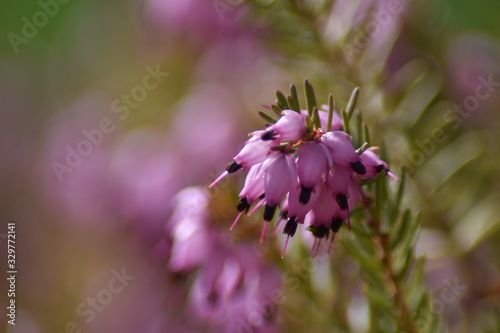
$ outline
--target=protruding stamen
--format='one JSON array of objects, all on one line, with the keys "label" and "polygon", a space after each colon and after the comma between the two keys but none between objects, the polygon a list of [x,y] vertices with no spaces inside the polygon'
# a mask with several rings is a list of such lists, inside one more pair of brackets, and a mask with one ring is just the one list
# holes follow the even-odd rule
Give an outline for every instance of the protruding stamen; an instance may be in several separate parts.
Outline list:
[{"label": "protruding stamen", "polygon": [[257,210],[265,201],[265,199],[261,199],[247,214],[247,216],[249,216]]},{"label": "protruding stamen", "polygon": [[399,181],[399,179],[393,174],[388,170],[387,171],[387,175],[389,175],[389,176],[397,181]]},{"label": "protruding stamen", "polygon": [[313,253],[314,253],[314,250],[318,241],[318,238],[316,237],[314,237],[314,240],[312,245],[310,249],[310,252]]},{"label": "protruding stamen", "polygon": [[232,224],[229,230],[231,230],[232,231],[241,217],[243,213],[243,211],[240,211],[239,213]]},{"label": "protruding stamen", "polygon": [[211,188],[216,185],[219,181],[229,174],[228,171],[224,171],[216,180],[209,185],[209,188]]},{"label": "protruding stamen", "polygon": [[292,236],[288,235],[287,236],[287,237],[285,241],[283,249],[281,255],[281,259],[284,259],[285,251],[286,253],[287,246],[289,239]]},{"label": "protruding stamen", "polygon": [[273,237],[277,235],[279,228],[279,227],[284,220],[286,220],[286,218],[280,218],[277,222],[272,234],[273,236]]},{"label": "protruding stamen", "polygon": [[329,243],[328,252],[328,254],[330,254],[333,247],[333,243],[335,238],[336,233],[335,232],[331,233],[333,234]]},{"label": "protruding stamen", "polygon": [[315,248],[313,255],[313,260],[316,260],[317,258],[317,254],[318,256],[319,249],[321,245],[321,240],[322,240],[321,238],[317,238],[318,242],[317,240],[316,250]]},{"label": "protruding stamen", "polygon": [[260,239],[260,243],[264,243],[263,242],[265,235],[266,230],[268,222],[264,222],[264,223],[261,234]]}]

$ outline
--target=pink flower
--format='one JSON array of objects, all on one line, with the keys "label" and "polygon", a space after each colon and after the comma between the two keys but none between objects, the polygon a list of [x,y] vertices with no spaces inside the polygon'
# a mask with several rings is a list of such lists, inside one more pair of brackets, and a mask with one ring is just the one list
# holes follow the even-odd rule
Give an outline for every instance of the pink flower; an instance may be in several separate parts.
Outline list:
[{"label": "pink flower", "polygon": [[291,188],[288,198],[287,203],[288,207],[287,216],[289,218],[295,218],[298,223],[303,223],[306,215],[311,210],[314,205],[320,194],[320,191],[312,192],[311,196],[309,200],[305,205],[300,202],[300,198],[301,190],[298,185]]},{"label": "pink flower", "polygon": [[355,172],[361,175],[365,174],[366,170],[361,161],[360,157],[356,153],[354,148],[350,140],[350,136],[346,133],[341,131],[334,131],[325,133],[321,138],[321,141],[327,146],[330,151],[332,155],[332,159],[334,163],[339,165],[351,167]]},{"label": "pink flower", "polygon": [[266,172],[264,180],[266,206],[264,214],[264,221],[271,221],[274,215],[275,209],[281,202],[285,196],[297,182],[296,166],[292,157],[285,154],[277,154],[265,162],[264,168],[266,168]]},{"label": "pink flower", "polygon": [[300,203],[305,204],[309,201],[311,194],[315,187],[323,181],[327,170],[328,162],[331,164],[331,159],[330,154],[324,145],[313,141],[309,141],[301,145],[298,150],[299,156],[298,155],[297,165],[298,175],[301,186],[301,191],[299,199]]},{"label": "pink flower", "polygon": [[[249,244],[235,244],[216,228],[209,211],[210,197],[208,191],[198,187],[191,187],[183,190],[177,194],[174,212],[167,226],[167,231],[173,239],[173,247],[168,267],[172,271],[183,274],[193,272],[193,283],[188,296],[189,300],[189,316],[201,321],[205,329],[210,328],[217,332],[231,330],[239,325],[236,319],[240,317],[246,317],[249,312],[255,310],[255,305],[265,304],[272,290],[279,288],[281,283],[280,275],[276,269],[262,262],[256,253],[255,248]],[[258,173],[259,166],[253,171]],[[269,320],[270,326],[273,321]]]},{"label": "pink flower", "polygon": [[366,150],[360,156],[362,164],[366,167],[366,172],[363,176],[363,178],[370,178],[374,177],[379,173],[383,171],[388,175],[397,180],[397,178],[390,172],[388,164],[379,158],[375,153],[380,148],[376,147],[371,147]]},{"label": "pink flower", "polygon": [[373,152],[378,150],[378,147],[370,147],[360,155],[361,160],[367,171],[364,177],[369,178],[373,177],[383,170],[387,170],[388,166],[386,162],[383,161]]},{"label": "pink flower", "polygon": [[327,178],[327,182],[331,189],[333,195],[340,208],[340,210],[344,211],[349,209],[348,201],[349,195],[349,184],[353,181],[351,177],[352,171],[348,168],[336,165],[332,169]]},{"label": "pink flower", "polygon": [[198,266],[206,259],[206,255],[210,252],[213,245],[212,236],[209,229],[209,216],[206,209],[208,204],[208,191],[195,187],[184,189],[177,194],[175,200],[175,209],[167,227],[171,234],[173,239],[169,268],[175,271],[184,271],[192,269]]},{"label": "pink flower", "polygon": [[304,135],[306,128],[305,129],[304,117],[299,113],[295,111],[291,110],[283,110],[282,113],[282,117],[278,119],[276,123],[265,130],[263,134],[261,135],[261,139],[265,141],[271,140],[275,140],[279,142],[291,141],[298,140]]},{"label": "pink flower", "polygon": [[264,161],[269,153],[271,148],[277,144],[273,142],[261,140],[259,136],[263,135],[264,131],[255,131],[242,149],[234,158],[235,163],[242,166],[246,168],[250,167],[250,166]]},{"label": "pink flower", "polygon": [[318,199],[313,207],[311,212],[312,216],[311,220],[313,226],[318,227],[322,225],[327,228],[331,228],[330,227],[332,223],[332,219],[336,217],[340,211],[339,206],[335,204],[335,201],[332,194],[332,191],[326,183],[320,188],[320,194],[318,197]]},{"label": "pink flower", "polygon": [[236,172],[242,168],[247,169],[254,165],[264,161],[271,152],[271,148],[277,145],[278,143],[274,141],[265,141],[260,139],[260,136],[263,135],[264,131],[256,131],[250,134],[253,136],[247,141],[241,150],[227,166],[225,171],[209,186],[211,188],[227,175]]},{"label": "pink flower", "polygon": [[263,163],[259,163],[250,167],[249,171],[245,180],[245,183],[243,188],[239,194],[240,198],[245,198],[248,204],[250,205],[256,202],[258,198],[262,196],[265,192],[264,183],[264,178]]},{"label": "pink flower", "polygon": [[[364,198],[361,186],[360,176],[372,177],[382,170],[388,172],[387,165],[374,154],[374,148],[369,149],[359,156],[352,143],[348,133],[338,130],[342,125],[340,117],[334,112],[332,119],[332,131],[325,132],[316,122],[309,122],[305,111],[297,112],[290,110],[283,110],[282,117],[263,131],[256,131],[224,173],[211,186],[224,176],[240,169],[250,168],[237,207],[239,213],[230,228],[231,231],[245,211],[250,215],[260,206],[265,204],[263,219],[268,222],[273,220],[277,206],[282,206],[277,222],[277,227],[286,220],[283,231],[286,236],[282,257],[286,249],[289,239],[295,235],[299,224],[310,223],[308,228],[315,238],[313,252],[317,255],[321,239],[328,239],[331,231],[330,248],[334,237],[345,220],[350,225],[350,213],[360,198]],[[327,127],[328,113],[322,111],[319,115],[321,126]],[[264,239],[267,223],[264,224],[260,240]]]}]

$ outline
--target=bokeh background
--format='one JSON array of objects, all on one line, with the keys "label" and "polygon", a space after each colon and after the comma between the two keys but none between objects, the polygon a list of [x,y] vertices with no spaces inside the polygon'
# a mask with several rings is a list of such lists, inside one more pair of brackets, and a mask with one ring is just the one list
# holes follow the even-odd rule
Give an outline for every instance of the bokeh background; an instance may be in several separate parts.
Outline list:
[{"label": "bokeh background", "polygon": [[[248,132],[263,125],[256,112],[265,104],[274,103],[276,89],[286,91],[291,82],[300,88],[305,77],[314,84],[319,102],[324,104],[332,91],[339,106],[345,106],[353,87],[360,86],[359,107],[371,130],[373,143],[384,146],[392,170],[409,169],[404,205],[420,213],[421,228],[416,248],[417,255],[425,255],[425,282],[434,303],[433,315],[440,316],[451,332],[500,332],[498,308],[500,300],[500,235],[499,230],[500,202],[500,115],[500,5],[497,1],[405,0],[272,1],[198,0],[74,1],[42,1],[2,2],[0,58],[0,173],[1,309],[6,309],[6,243],[7,221],[17,222],[17,244],[16,327],[7,325],[7,316],[0,316],[0,331],[23,332],[278,332],[282,331],[349,332],[379,331],[369,325],[363,299],[343,297],[342,285],[328,285],[328,272],[319,269],[306,277],[300,303],[286,302],[260,325],[248,326],[229,320],[249,311],[239,300],[228,308],[211,308],[196,298],[203,288],[203,267],[222,264],[222,277],[213,281],[231,289],[233,275],[243,274],[248,297],[268,297],[270,291],[287,282],[286,272],[297,257],[292,246],[289,263],[274,260],[268,253],[273,245],[258,244],[258,231],[243,227],[228,244],[224,239],[235,208],[237,178],[228,182],[214,195],[201,190],[178,197],[176,193],[187,186],[208,185],[241,147]],[[209,214],[218,231],[194,230],[195,244],[184,247],[175,243],[177,233],[178,214]],[[344,304],[347,316],[343,325],[332,324],[325,314]],[[179,205],[197,197],[192,206],[206,213],[179,211]],[[355,276],[356,266],[348,260],[341,269]]]}]

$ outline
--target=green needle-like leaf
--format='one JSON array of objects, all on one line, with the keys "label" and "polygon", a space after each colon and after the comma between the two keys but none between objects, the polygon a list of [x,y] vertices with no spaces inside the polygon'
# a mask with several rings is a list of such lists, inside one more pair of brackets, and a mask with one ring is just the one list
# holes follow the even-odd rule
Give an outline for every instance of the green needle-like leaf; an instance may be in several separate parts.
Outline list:
[{"label": "green needle-like leaf", "polygon": [[277,105],[283,110],[285,109],[289,109],[288,103],[286,98],[284,94],[279,90],[276,90],[277,101]]},{"label": "green needle-like leaf", "polygon": [[404,238],[406,233],[410,230],[409,226],[410,220],[411,222],[412,216],[410,209],[406,209],[401,219],[401,222],[396,227],[392,229],[390,242],[389,243],[389,249],[392,251],[397,247]]},{"label": "green needle-like leaf", "polygon": [[316,106],[315,108],[314,106],[313,111],[312,121],[315,129],[319,129],[321,126],[321,124],[319,116],[319,112]]},{"label": "green needle-like leaf", "polygon": [[280,107],[274,104],[272,104],[271,107],[272,110],[276,115],[281,116],[282,110]]},{"label": "green needle-like leaf", "polygon": [[359,91],[360,91],[359,87],[356,87],[352,92],[346,108],[347,114],[349,118],[350,119],[354,111],[359,95]]},{"label": "green needle-like leaf", "polygon": [[386,196],[387,198],[386,179],[384,173],[380,173],[376,178],[375,189],[376,193],[375,198],[375,207],[376,217],[380,219],[384,208],[387,201]]},{"label": "green needle-like leaf", "polygon": [[389,226],[392,227],[397,219],[398,215],[399,215],[400,207],[405,187],[406,181],[406,169],[402,167],[400,174],[400,178],[396,199],[392,208],[391,214],[389,220]]},{"label": "green needle-like leaf", "polygon": [[263,119],[271,124],[275,123],[277,120],[266,113],[262,111],[258,111],[259,117],[260,115]]},{"label": "green needle-like leaf", "polygon": [[370,145],[370,138],[369,129],[366,123],[363,125],[364,133],[364,142],[367,142],[369,147]]},{"label": "green needle-like leaf", "polygon": [[397,274],[397,278],[401,283],[405,283],[405,277],[407,276],[413,262],[414,256],[414,252],[412,248],[408,248],[410,249],[405,249],[407,250],[403,265],[401,269]]},{"label": "green needle-like leaf", "polygon": [[345,109],[342,109],[341,114],[343,121],[343,128],[344,132],[351,134],[350,133],[349,122],[349,118]]},{"label": "green needle-like leaf", "polygon": [[295,103],[295,104],[297,107],[297,109],[292,109],[298,111],[300,114],[300,104],[297,92],[296,86],[293,84],[291,84],[290,87],[290,94]]},{"label": "green needle-like leaf", "polygon": [[306,132],[308,133],[312,132],[313,128],[313,123],[310,117],[308,116],[306,116],[305,120],[306,128]]},{"label": "green needle-like leaf", "polygon": [[333,113],[335,109],[335,103],[333,98],[333,94],[329,93],[328,104],[329,108],[328,113],[328,118],[326,131],[328,132],[331,131],[332,122],[333,118]]},{"label": "green needle-like leaf", "polygon": [[295,100],[294,100],[292,96],[287,96],[288,106],[289,104],[290,109],[295,111],[299,113],[300,113],[300,109],[298,105],[297,105]]},{"label": "green needle-like leaf", "polygon": [[356,132],[354,137],[354,141],[355,147],[356,147],[360,146],[363,141],[362,142],[363,128],[363,123],[362,114],[360,110],[358,109],[355,110],[356,116]]},{"label": "green needle-like leaf", "polygon": [[366,287],[364,290],[365,294],[369,300],[375,304],[376,305],[385,309],[392,309],[394,305],[390,298],[384,295],[380,294],[376,288],[374,288]]},{"label": "green needle-like leaf", "polygon": [[373,257],[365,252],[364,250],[359,248],[355,246],[352,240],[348,240],[347,241],[345,237],[342,241],[342,243],[348,252],[356,258],[358,259],[359,263],[363,266],[365,266],[367,270],[369,270],[377,272],[382,270],[383,268],[379,261],[373,259]]},{"label": "green needle-like leaf", "polygon": [[380,146],[380,158],[384,161],[390,161],[388,154],[388,150],[386,144],[384,140],[382,140],[382,142]]},{"label": "green needle-like leaf", "polygon": [[309,116],[312,117],[313,108],[318,106],[317,105],[314,89],[310,83],[307,79],[305,80],[304,81],[304,88],[306,99],[306,105],[308,113]]}]

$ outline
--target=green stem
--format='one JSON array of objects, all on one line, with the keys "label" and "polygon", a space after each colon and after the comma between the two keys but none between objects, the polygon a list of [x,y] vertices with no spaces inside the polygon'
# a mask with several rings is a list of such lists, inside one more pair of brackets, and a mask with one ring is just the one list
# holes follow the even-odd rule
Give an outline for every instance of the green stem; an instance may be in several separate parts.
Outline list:
[{"label": "green stem", "polygon": [[376,217],[377,215],[372,206],[367,202],[363,202],[364,207],[370,216],[368,225],[375,234],[379,241],[380,248],[382,252],[381,262],[386,271],[392,285],[394,292],[394,302],[398,311],[399,318],[400,318],[399,322],[403,330],[407,333],[417,333],[417,329],[413,325],[409,308],[405,301],[405,297],[404,286],[402,285],[394,268],[394,263],[392,251],[390,247],[390,234],[381,230],[381,224],[379,218]]}]

